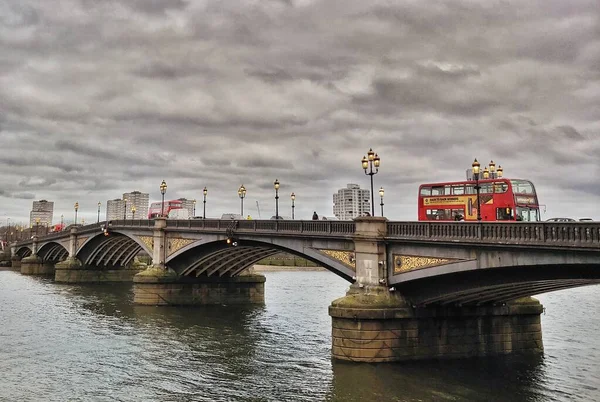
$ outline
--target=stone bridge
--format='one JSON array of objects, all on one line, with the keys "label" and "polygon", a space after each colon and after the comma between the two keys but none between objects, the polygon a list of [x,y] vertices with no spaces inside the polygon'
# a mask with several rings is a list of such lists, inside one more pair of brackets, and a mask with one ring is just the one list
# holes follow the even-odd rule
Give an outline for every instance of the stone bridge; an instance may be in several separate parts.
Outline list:
[{"label": "stone bridge", "polygon": [[[370,217],[349,221],[316,221],[136,220],[118,221],[78,227],[11,245],[14,265],[21,263],[21,273],[54,273],[55,280],[63,282],[134,280],[134,302],[142,304],[162,304],[259,303],[264,300],[264,277],[251,272],[252,265],[270,255],[284,251],[313,261],[352,283],[347,296],[333,302],[329,310],[333,320],[333,356],[340,359],[359,361],[387,361],[423,358],[479,355],[542,350],[540,320],[541,304],[529,297],[543,292],[600,283],[600,225],[596,223],[553,223],[390,222],[383,218]],[[134,259],[143,252],[151,256],[152,264],[147,267]]]}]

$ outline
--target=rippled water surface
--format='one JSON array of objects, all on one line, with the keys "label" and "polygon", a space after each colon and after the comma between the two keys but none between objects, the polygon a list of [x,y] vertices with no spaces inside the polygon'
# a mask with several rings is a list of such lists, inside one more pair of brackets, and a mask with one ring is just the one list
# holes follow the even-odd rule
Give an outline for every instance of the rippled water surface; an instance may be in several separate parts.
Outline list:
[{"label": "rippled water surface", "polygon": [[348,284],[329,272],[266,272],[266,305],[250,307],[219,306],[193,308],[132,306],[131,285],[60,285],[46,279],[27,277],[11,271],[0,271],[0,400],[7,401],[495,401],[600,401],[600,321],[598,304],[600,287],[586,287],[539,296],[547,311],[542,317],[545,355],[537,358],[490,358],[453,361],[373,365],[337,363],[330,360],[331,322],[326,310],[331,301],[344,295]]}]

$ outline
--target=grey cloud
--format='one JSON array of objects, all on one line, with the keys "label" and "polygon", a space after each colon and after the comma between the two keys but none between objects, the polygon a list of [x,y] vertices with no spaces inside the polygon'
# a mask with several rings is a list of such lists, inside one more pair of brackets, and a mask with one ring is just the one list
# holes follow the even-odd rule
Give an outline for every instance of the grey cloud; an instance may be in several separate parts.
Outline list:
[{"label": "grey cloud", "polygon": [[[530,178],[548,193],[548,188],[567,188],[588,203],[588,216],[600,201],[592,182],[581,177],[581,171],[593,172],[600,151],[599,116],[600,85],[598,40],[600,11],[595,0],[568,1],[540,0],[524,3],[504,2],[442,1],[437,3],[329,0],[252,2],[195,2],[179,0],[79,1],[8,0],[0,8],[0,175],[1,200],[23,191],[56,201],[57,211],[70,212],[75,198],[92,213],[98,200],[112,199],[134,189],[150,192],[152,198],[159,199],[158,185],[163,178],[169,182],[169,195],[200,199],[203,186],[210,187],[211,215],[238,210],[237,190],[243,180],[251,201],[270,211],[274,206],[272,182],[277,177],[282,183],[282,201],[293,190],[298,196],[298,215],[309,217],[314,209],[330,215],[331,193],[351,182],[369,186],[359,161],[371,146],[382,156],[382,167],[374,182],[386,188],[386,208],[391,219],[414,219],[416,190],[420,182],[460,179],[474,157],[502,164],[507,174]],[[6,201],[7,213],[27,220],[29,203]],[[547,200],[550,215],[564,215],[571,206]]]}]

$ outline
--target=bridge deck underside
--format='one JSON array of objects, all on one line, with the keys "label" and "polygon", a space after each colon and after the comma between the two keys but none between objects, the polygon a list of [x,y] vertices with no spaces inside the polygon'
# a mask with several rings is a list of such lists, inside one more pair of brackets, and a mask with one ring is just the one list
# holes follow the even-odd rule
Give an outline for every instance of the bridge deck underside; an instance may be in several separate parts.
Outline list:
[{"label": "bridge deck underside", "polygon": [[471,305],[494,304],[502,303],[520,298],[553,291],[600,283],[600,267],[593,265],[575,265],[571,266],[540,266],[507,268],[492,270],[483,270],[446,275],[396,284],[397,289],[415,306],[440,305]]}]

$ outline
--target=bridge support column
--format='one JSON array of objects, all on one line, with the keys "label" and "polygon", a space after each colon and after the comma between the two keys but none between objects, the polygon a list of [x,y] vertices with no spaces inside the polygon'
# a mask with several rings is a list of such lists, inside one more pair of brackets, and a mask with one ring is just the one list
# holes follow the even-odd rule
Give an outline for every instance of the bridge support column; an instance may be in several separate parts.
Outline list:
[{"label": "bridge support column", "polygon": [[11,258],[11,266],[13,270],[16,270],[20,271],[21,265],[21,258],[17,255],[13,255]]},{"label": "bridge support column", "polygon": [[21,274],[26,275],[52,275],[53,271],[52,267],[47,264],[44,264],[40,257],[37,255],[38,243],[38,237],[34,235],[33,238],[32,251],[32,255],[26,257],[21,260],[20,269]]},{"label": "bridge support column", "polygon": [[355,252],[356,264],[356,281],[350,288],[346,296],[333,301],[328,311],[332,319],[332,358],[342,360],[373,363],[423,359],[452,358],[520,353],[539,353],[543,350],[540,320],[542,307],[537,300],[530,298],[523,299],[501,306],[455,307],[437,307],[413,308],[400,293],[388,287],[386,281],[388,276],[385,244],[386,220],[381,218],[360,218],[356,220]]},{"label": "bridge support column", "polygon": [[175,275],[169,276],[164,274],[164,270],[153,267],[140,273],[134,277],[134,303],[142,305],[203,305],[226,304],[264,304],[264,289],[265,277],[261,275],[251,274],[232,277],[179,277]]},{"label": "bridge support column", "polygon": [[73,227],[70,229],[69,246],[68,250],[69,254],[65,260],[55,264],[55,282],[73,283],[82,282],[79,280],[80,276],[77,272],[83,269],[83,265],[80,260],[76,258],[77,250],[77,227]]}]

